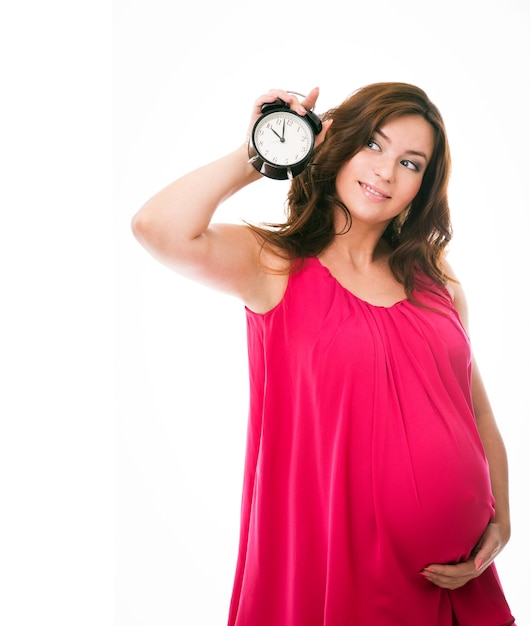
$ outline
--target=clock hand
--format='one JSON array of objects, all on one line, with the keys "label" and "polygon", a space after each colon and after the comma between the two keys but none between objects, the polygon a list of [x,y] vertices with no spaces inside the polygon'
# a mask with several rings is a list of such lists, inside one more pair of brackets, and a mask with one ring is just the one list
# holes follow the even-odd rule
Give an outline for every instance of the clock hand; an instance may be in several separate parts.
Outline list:
[{"label": "clock hand", "polygon": [[284,136],[285,132],[285,119],[283,119],[282,131],[281,142],[283,143],[285,140]]},{"label": "clock hand", "polygon": [[280,136],[272,127],[270,128],[275,135],[279,138],[281,142],[284,142],[284,140],[282,136]]}]

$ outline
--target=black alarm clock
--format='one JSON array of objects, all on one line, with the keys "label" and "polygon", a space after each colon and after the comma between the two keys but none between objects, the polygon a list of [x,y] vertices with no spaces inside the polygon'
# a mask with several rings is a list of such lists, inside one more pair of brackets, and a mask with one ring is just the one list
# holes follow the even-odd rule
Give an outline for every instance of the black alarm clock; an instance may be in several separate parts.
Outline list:
[{"label": "black alarm clock", "polygon": [[305,115],[300,115],[290,108],[288,104],[278,98],[274,102],[262,104],[261,115],[254,124],[248,144],[249,161],[262,175],[274,179],[292,179],[303,171],[309,162],[314,147],[315,137],[322,131],[322,122],[316,114],[308,110]]}]

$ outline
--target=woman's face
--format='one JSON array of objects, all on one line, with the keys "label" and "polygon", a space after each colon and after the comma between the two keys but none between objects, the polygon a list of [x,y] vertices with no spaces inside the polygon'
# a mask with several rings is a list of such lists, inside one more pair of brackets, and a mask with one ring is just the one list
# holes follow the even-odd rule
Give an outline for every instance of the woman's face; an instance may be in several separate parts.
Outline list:
[{"label": "woman's face", "polygon": [[390,220],[401,213],[411,202],[419,191],[425,170],[433,152],[434,146],[434,132],[429,122],[419,115],[407,115],[389,121],[376,131],[369,143],[340,168],[336,180],[336,190],[339,197],[349,210],[353,220],[372,225],[388,224]]}]

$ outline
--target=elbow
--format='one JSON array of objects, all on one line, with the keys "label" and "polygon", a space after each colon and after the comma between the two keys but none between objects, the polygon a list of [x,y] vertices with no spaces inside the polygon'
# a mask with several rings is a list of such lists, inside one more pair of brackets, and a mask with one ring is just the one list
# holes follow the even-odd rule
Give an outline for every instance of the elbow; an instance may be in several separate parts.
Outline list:
[{"label": "elbow", "polygon": [[[164,262],[169,255],[168,250],[171,246],[167,240],[167,229],[162,228],[160,222],[152,212],[148,208],[142,207],[132,218],[130,224],[132,233],[137,242],[150,254],[159,260]],[[175,246],[173,242],[173,254],[175,254]]]},{"label": "elbow", "polygon": [[138,242],[145,246],[147,246],[157,238],[158,225],[147,208],[142,208],[134,215],[131,221],[131,229],[134,236]]},{"label": "elbow", "polygon": [[133,235],[143,248],[160,261],[178,271],[187,265],[193,257],[196,249],[196,245],[192,245],[185,239],[179,226],[169,220],[157,210],[153,210],[149,205],[144,205],[132,218],[130,224]]},{"label": "elbow", "polygon": [[149,229],[148,220],[144,213],[142,209],[133,216],[131,223],[131,229],[133,234],[137,240],[141,240]]}]

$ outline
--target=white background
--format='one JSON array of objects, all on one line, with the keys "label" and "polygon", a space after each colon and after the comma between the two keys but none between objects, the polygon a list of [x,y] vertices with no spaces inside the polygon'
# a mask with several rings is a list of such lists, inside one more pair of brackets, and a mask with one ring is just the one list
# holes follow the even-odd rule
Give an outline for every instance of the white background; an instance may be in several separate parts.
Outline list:
[{"label": "white background", "polygon": [[[525,0],[444,2],[437,8],[424,1],[261,3],[250,1],[177,3],[170,0],[116,0],[112,17],[108,3],[20,3],[0,15],[3,90],[0,253],[2,259],[0,490],[0,623],[12,626],[26,624],[146,626],[225,624],[236,557],[247,404],[247,380],[244,312],[238,301],[187,282],[156,263],[132,238],[129,219],[145,200],[177,176],[236,147],[244,140],[249,112],[255,97],[274,86],[305,92],[317,84],[322,89],[317,113],[336,105],[358,87],[380,80],[404,80],[422,86],[443,112],[454,158],[450,196],[455,236],[449,257],[466,289],[471,310],[472,339],[510,456],[513,537],[497,561],[504,587],[519,626],[530,623],[530,548],[528,534],[529,419],[528,244],[528,75],[530,7]],[[286,184],[264,179],[237,195],[221,208],[216,219],[268,221],[282,217]]]}]

